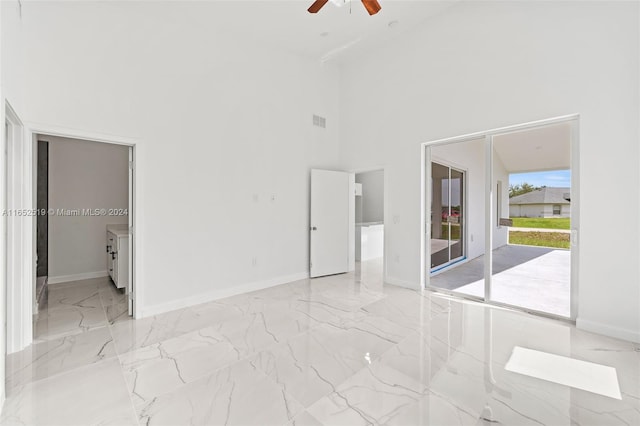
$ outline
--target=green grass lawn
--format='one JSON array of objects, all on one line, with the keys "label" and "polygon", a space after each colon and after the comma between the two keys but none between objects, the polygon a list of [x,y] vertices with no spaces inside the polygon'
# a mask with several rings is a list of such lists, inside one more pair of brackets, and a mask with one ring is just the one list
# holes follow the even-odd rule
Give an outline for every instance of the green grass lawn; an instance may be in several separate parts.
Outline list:
[{"label": "green grass lawn", "polygon": [[[459,240],[460,238],[460,225],[458,224],[451,224],[451,239],[454,240]],[[448,235],[448,224],[442,224],[442,234],[441,234],[445,239]]]},{"label": "green grass lawn", "polygon": [[557,229],[570,229],[570,218],[511,218],[513,221],[513,227],[532,228]]},{"label": "green grass lawn", "polygon": [[523,232],[511,231],[509,234],[509,244],[536,246],[568,249],[570,246],[570,234],[566,233],[544,232]]}]

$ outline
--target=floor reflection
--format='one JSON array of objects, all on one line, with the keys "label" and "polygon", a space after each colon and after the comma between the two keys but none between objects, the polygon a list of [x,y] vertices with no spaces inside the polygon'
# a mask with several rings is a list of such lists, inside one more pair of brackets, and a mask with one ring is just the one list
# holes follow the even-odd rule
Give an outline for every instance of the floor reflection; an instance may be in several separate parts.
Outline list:
[{"label": "floor reflection", "polygon": [[[152,425],[207,424],[248,425],[532,425],[640,425],[640,346],[578,330],[570,324],[439,295],[383,284],[381,260],[361,263],[353,273],[299,281],[215,301],[135,321],[106,321],[93,327],[56,337],[59,331],[66,331],[62,316],[50,338],[8,358],[7,371],[9,394],[0,420],[1,424],[148,424]],[[619,400],[593,392],[606,383],[594,382],[592,392],[505,369],[516,347],[609,366],[617,371],[621,395]],[[51,309],[63,309],[64,300],[51,298]],[[111,301],[108,292],[95,297]]]}]

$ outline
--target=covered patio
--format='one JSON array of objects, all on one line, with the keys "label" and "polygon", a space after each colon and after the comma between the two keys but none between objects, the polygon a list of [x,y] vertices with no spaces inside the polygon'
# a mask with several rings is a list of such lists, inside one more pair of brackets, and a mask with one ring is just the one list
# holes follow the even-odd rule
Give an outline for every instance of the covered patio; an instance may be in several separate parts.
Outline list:
[{"label": "covered patio", "polygon": [[[517,245],[505,245],[493,250],[492,301],[566,317],[570,317],[570,262],[571,258],[569,250]],[[480,297],[484,297],[484,254],[470,261],[454,265],[431,276],[431,287],[454,291],[462,294]]]}]

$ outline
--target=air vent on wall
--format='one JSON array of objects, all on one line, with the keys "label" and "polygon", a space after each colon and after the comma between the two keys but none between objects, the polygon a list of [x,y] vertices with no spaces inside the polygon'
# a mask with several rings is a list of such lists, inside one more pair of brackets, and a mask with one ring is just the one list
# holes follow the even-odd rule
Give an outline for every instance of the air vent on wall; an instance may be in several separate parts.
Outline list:
[{"label": "air vent on wall", "polygon": [[325,128],[326,128],[326,118],[314,114],[313,117],[313,125],[318,127]]}]

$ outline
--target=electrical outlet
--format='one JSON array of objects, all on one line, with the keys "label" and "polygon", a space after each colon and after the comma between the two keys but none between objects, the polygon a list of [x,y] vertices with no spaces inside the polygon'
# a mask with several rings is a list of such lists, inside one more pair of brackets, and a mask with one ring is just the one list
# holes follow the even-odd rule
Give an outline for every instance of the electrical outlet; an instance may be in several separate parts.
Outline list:
[{"label": "electrical outlet", "polygon": [[399,255],[395,255],[394,259],[396,263],[400,263],[400,257]]},{"label": "electrical outlet", "polygon": [[257,257],[253,257],[252,260],[252,265],[253,267],[257,266]]}]

